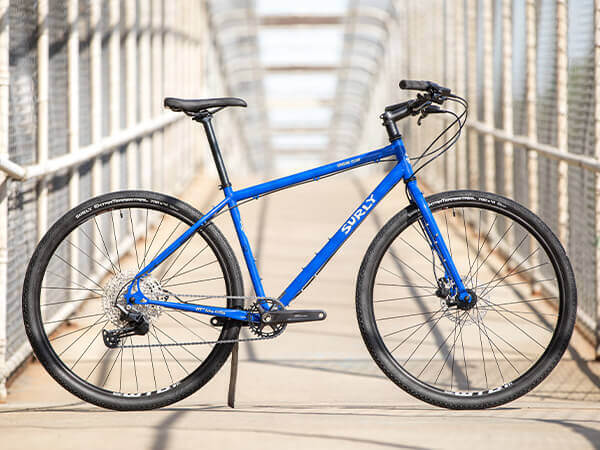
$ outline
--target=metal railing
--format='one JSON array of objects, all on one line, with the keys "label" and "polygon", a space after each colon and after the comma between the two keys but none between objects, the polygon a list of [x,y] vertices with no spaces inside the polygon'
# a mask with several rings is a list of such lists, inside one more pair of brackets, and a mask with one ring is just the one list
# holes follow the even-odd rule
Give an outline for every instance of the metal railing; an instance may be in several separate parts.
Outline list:
[{"label": "metal railing", "polygon": [[[85,199],[109,191],[138,188],[178,193],[185,187],[207,156],[197,145],[204,141],[202,131],[180,115],[163,112],[162,100],[165,95],[202,97],[207,93],[224,92],[225,85],[211,34],[210,18],[205,1],[129,0],[0,0],[0,167],[5,175],[0,188],[0,401],[6,398],[6,379],[32,352],[24,332],[20,310],[20,293],[26,265],[35,245],[53,221]],[[241,159],[239,143],[226,139],[231,157]],[[218,120],[226,126],[235,118],[224,113]],[[60,312],[65,317],[73,312],[66,309]]]},{"label": "metal railing", "polygon": [[[568,252],[576,274],[579,300],[578,317],[579,329],[596,345],[596,356],[600,358],[600,247],[600,81],[600,0],[569,2],[562,0],[428,0],[397,0],[395,4],[395,14],[388,25],[389,34],[380,77],[371,97],[370,110],[376,112],[403,95],[396,89],[399,78],[436,80],[468,98],[471,109],[466,131],[454,149],[435,162],[423,175],[428,185],[437,190],[468,188],[493,191],[515,199],[540,215],[559,237]],[[421,129],[403,122],[403,132],[409,148],[421,148],[428,143],[441,124],[431,121]],[[372,136],[363,135],[363,142],[372,141]]]}]

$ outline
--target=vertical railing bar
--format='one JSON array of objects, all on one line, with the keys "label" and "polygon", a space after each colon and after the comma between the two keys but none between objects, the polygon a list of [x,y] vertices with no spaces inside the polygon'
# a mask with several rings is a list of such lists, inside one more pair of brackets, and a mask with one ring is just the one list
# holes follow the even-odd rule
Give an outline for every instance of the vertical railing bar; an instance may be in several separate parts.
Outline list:
[{"label": "vertical railing bar", "polygon": [[[455,58],[456,82],[455,93],[461,96],[466,96],[467,90],[465,80],[465,64],[466,66],[464,35],[466,25],[464,19],[464,0],[455,0],[455,23],[456,41],[455,50],[456,54]],[[465,139],[468,139],[469,132],[465,129],[464,137],[457,142],[455,152],[455,168],[456,172],[455,177],[455,188],[462,188],[467,187],[467,164],[466,143]]]},{"label": "vertical railing bar", "polygon": [[[140,67],[138,68],[140,75],[140,84],[139,88],[140,96],[140,121],[148,120],[152,117],[151,110],[152,112],[151,97],[152,95],[150,82],[151,72],[150,60],[151,56],[150,42],[151,36],[150,28],[152,25],[150,15],[150,4],[146,2],[139,2],[140,44]],[[151,188],[150,184],[152,175],[151,170],[152,165],[150,160],[152,136],[144,136],[141,141],[139,154],[140,158],[137,168],[142,177],[138,183],[140,188],[147,189]]]},{"label": "vertical railing bar", "polygon": [[[78,0],[69,0],[67,9],[68,39],[67,54],[68,66],[68,101],[69,153],[76,153],[79,149],[79,35],[78,31],[79,13],[79,4]],[[79,168],[75,167],[70,170],[69,187],[69,203],[71,208],[75,207],[79,202]],[[78,267],[79,252],[75,249],[78,244],[79,233],[74,233],[71,238],[74,245],[70,248],[71,278],[77,282],[79,278],[79,274],[74,268]],[[76,297],[76,291],[71,291],[72,298]]]},{"label": "vertical railing bar", "polygon": [[[468,75],[467,94],[469,100],[470,116],[478,119],[477,84],[476,62],[476,43],[477,21],[478,9],[476,0],[468,0],[467,14],[468,48],[468,57],[466,62]],[[468,129],[468,178],[469,188],[474,189],[479,189],[479,174],[478,141],[479,136],[477,130]]]},{"label": "vertical railing bar", "polygon": [[[557,88],[557,146],[560,151],[568,152],[568,122],[567,112],[568,107],[567,96],[568,71],[567,54],[567,8],[565,0],[557,0],[556,8],[557,26],[557,47],[556,52]],[[559,237],[565,248],[568,248],[568,232],[569,220],[568,197],[568,164],[561,160],[558,164],[558,231]]]},{"label": "vertical railing bar", "polygon": [[[527,136],[532,142],[537,142],[537,94],[536,61],[537,57],[536,20],[536,0],[527,0],[526,11],[526,45],[527,49],[526,64],[526,104],[527,126]],[[529,208],[535,213],[539,213],[538,158],[538,153],[530,149],[527,149],[527,164],[528,198]]]},{"label": "vertical railing bar", "polygon": [[[7,285],[8,281],[7,272],[8,255],[7,251],[8,241],[8,191],[8,178],[0,173],[1,180],[0,189],[0,403],[5,402],[7,397],[6,382],[8,375],[6,367],[7,329]],[[9,17],[9,0],[0,0],[0,156],[9,156],[9,82],[10,78],[9,65],[9,34],[10,28]]]},{"label": "vertical railing bar", "polygon": [[[503,61],[502,74],[503,86],[502,91],[503,123],[505,132],[512,135],[514,131],[513,124],[513,104],[512,81],[512,0],[504,0],[502,4],[502,57]],[[504,154],[504,190],[503,194],[510,198],[514,198],[514,145],[510,142],[504,142],[503,146]]]},{"label": "vertical railing bar", "polygon": [[[125,123],[127,128],[135,127],[137,121],[137,97],[139,86],[137,82],[137,53],[136,0],[126,0],[125,5],[125,16],[120,19],[125,22],[125,41],[126,65],[125,69],[126,101],[126,118]],[[127,171],[127,184],[125,187],[129,189],[135,189],[138,185],[138,146],[136,141],[130,141],[126,147]]]},{"label": "vertical railing bar", "polygon": [[[120,128],[120,45],[120,4],[119,0],[110,0],[109,7],[109,26],[110,34],[108,42],[109,64],[109,135],[117,133]],[[119,151],[115,151],[111,153],[109,162],[110,174],[110,191],[116,191],[120,189],[120,158],[121,156]]]},{"label": "vertical railing bar", "polygon": [[[48,0],[41,0],[38,2],[37,15],[38,36],[37,47],[37,76],[38,80],[37,99],[38,114],[37,115],[37,160],[38,164],[44,164],[48,159],[48,108],[49,54],[48,11]],[[48,181],[46,177],[41,177],[38,183],[38,195],[37,208],[38,212],[37,223],[37,231],[38,241],[43,236],[48,225]]]},{"label": "vertical railing bar", "polygon": [[[489,127],[494,127],[494,97],[493,74],[493,25],[492,4],[493,0],[487,0],[483,2],[483,47],[483,90],[484,100],[483,107],[484,121]],[[483,139],[484,141],[484,153],[485,157],[484,166],[484,184],[483,188],[488,191],[493,192],[497,191],[495,182],[496,172],[494,140],[491,135],[485,134]]]},{"label": "vertical railing bar", "polygon": [[[157,117],[160,113],[162,108],[163,93],[162,89],[163,81],[163,35],[162,31],[164,14],[162,0],[152,0],[152,16],[151,20],[152,26],[152,87],[153,91],[152,96],[152,114]],[[152,190],[163,190],[162,173],[162,146],[164,130],[160,130],[153,134],[152,141]]]},{"label": "vertical railing bar", "polygon": [[[595,239],[596,245],[595,258],[596,272],[595,321],[595,356],[596,360],[600,360],[600,263],[600,173],[596,172],[595,177],[596,196],[595,197]],[[595,122],[594,135],[595,155],[596,159],[600,160],[600,1],[595,3],[594,22],[595,32],[594,34],[595,50],[594,52],[595,66],[594,81]]]}]

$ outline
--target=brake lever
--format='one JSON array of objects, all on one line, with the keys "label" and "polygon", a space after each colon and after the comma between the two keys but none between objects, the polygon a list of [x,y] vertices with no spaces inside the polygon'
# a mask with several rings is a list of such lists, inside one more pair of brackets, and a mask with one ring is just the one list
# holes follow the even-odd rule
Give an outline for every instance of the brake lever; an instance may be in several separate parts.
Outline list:
[{"label": "brake lever", "polygon": [[420,115],[418,119],[417,124],[419,126],[421,126],[422,120],[428,116],[426,115],[432,114],[443,113],[447,111],[441,109],[439,106],[431,104],[424,106],[420,111]]}]

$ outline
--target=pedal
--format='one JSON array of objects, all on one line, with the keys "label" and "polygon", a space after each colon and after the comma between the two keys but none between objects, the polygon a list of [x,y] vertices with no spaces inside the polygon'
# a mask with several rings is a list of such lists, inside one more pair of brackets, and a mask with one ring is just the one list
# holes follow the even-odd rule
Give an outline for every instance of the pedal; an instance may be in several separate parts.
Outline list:
[{"label": "pedal", "polygon": [[321,321],[325,319],[327,315],[325,311],[319,310],[278,310],[280,311],[265,312],[262,317],[262,322],[267,324],[288,323],[295,323],[317,321]]}]

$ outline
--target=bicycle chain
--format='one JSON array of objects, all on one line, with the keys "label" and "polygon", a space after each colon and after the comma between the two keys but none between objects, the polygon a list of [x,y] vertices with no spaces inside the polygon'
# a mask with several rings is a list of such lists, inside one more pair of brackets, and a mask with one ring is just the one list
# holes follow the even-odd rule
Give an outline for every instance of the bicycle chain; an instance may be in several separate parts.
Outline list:
[{"label": "bicycle chain", "polygon": [[[273,336],[269,336],[248,338],[222,340],[204,341],[196,341],[180,343],[145,344],[140,344],[122,345],[118,347],[122,349],[129,348],[140,348],[171,347],[180,346],[203,345],[213,345],[234,343],[256,341],[275,339],[278,335]],[[163,288],[164,292],[177,298],[182,297],[189,297],[205,299],[214,298],[238,299],[261,300],[276,300],[270,297],[244,296],[211,295],[178,294],[175,294]],[[181,301],[184,303],[188,304],[188,302]]]}]

